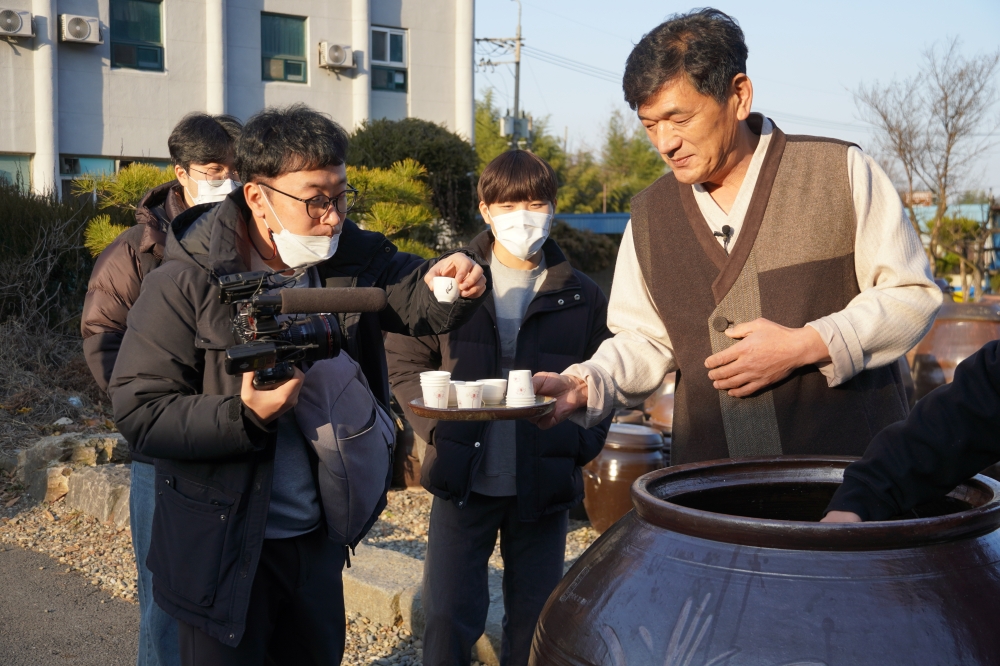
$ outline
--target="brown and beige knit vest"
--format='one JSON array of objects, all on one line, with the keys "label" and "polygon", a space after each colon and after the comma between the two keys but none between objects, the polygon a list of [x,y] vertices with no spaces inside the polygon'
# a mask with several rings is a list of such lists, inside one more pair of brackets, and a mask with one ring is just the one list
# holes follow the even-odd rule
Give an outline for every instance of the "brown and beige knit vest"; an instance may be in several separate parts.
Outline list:
[{"label": "brown and beige knit vest", "polygon": [[[672,449],[673,464],[721,458],[789,454],[830,454],[860,456],[878,430],[905,417],[907,410],[898,364],[864,371],[833,389],[815,366],[805,366],[775,385],[748,398],[734,398],[712,386],[704,359],[736,343],[717,329],[762,318],[795,328],[845,308],[859,292],[854,263],[856,220],[847,168],[848,143],[824,138],[785,135],[775,126],[741,230],[729,256],[723,250],[699,210],[691,185],[681,184],[669,173],[631,200],[632,228],[637,256],[648,290],[665,324],[678,364]],[[754,113],[748,122],[759,133],[762,117]]]}]

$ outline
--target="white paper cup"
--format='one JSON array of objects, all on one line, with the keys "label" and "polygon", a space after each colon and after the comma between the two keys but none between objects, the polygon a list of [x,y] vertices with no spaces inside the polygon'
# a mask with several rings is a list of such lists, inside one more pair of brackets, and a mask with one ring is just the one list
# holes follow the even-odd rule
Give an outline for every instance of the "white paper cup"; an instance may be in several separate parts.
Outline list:
[{"label": "white paper cup", "polygon": [[530,399],[533,403],[534,395],[530,370],[511,370],[508,377],[507,395],[508,403],[510,403],[512,399],[517,402],[522,402]]},{"label": "white paper cup", "polygon": [[448,385],[442,385],[437,387],[426,386],[422,386],[424,405],[429,408],[433,408],[444,409],[448,407]]},{"label": "white paper cup", "polygon": [[439,302],[448,303],[452,303],[459,298],[459,292],[457,280],[451,277],[437,276],[433,278],[433,291],[436,298]]},{"label": "white paper cup", "polygon": [[466,382],[455,386],[457,397],[458,408],[482,408],[483,384],[479,382]]},{"label": "white paper cup", "polygon": [[490,405],[500,404],[503,402],[507,385],[507,380],[499,379],[482,379],[477,381],[483,384],[483,403]]}]

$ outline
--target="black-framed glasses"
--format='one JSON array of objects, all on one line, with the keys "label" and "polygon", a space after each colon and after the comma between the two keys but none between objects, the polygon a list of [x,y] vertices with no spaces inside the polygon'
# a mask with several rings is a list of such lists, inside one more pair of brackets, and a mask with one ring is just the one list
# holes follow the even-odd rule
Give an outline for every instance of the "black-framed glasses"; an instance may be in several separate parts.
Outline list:
[{"label": "black-framed glasses", "polygon": [[320,195],[307,199],[300,198],[277,189],[264,183],[259,183],[274,191],[301,202],[305,204],[307,213],[312,219],[320,219],[326,215],[332,204],[340,214],[345,214],[351,210],[357,201],[358,190],[348,185],[346,190],[336,197],[332,198],[325,195]]},{"label": "black-framed glasses", "polygon": [[206,180],[211,181],[224,180],[232,178],[235,180],[237,177],[236,172],[226,168],[215,169],[211,172],[207,172],[193,167],[189,167],[188,171],[200,174],[206,177]]}]

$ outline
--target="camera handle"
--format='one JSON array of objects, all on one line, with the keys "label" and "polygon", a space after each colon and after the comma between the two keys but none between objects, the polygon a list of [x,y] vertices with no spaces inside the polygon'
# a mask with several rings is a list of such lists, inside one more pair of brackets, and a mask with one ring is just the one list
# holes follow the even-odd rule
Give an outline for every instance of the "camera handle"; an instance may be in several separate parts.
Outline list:
[{"label": "camera handle", "polygon": [[252,382],[254,389],[263,391],[272,390],[283,384],[293,378],[295,369],[293,363],[284,362],[275,364],[273,367],[254,371],[254,378]]}]

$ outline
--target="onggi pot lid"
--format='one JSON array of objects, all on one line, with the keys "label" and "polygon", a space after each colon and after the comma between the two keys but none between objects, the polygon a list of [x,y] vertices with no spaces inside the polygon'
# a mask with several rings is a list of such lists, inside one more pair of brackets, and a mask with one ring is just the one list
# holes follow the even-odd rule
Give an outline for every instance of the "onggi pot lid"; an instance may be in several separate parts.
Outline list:
[{"label": "onggi pot lid", "polygon": [[663,438],[657,430],[643,425],[622,423],[612,423],[606,441],[606,447],[615,448],[660,449],[663,444]]}]

